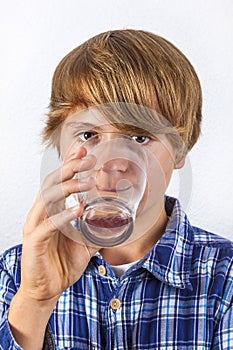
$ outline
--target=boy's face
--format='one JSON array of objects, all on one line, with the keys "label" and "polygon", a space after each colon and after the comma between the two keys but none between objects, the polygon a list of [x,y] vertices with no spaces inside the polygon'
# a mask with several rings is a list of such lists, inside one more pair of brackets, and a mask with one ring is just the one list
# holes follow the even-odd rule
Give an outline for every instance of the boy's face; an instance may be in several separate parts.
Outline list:
[{"label": "boy's face", "polygon": [[[147,183],[146,190],[139,206],[138,212],[146,213],[149,209],[159,207],[161,210],[161,206],[164,201],[164,195],[169,183],[175,164],[175,160],[174,153],[170,144],[164,135],[158,135],[155,137],[151,137],[150,133],[147,131],[143,134],[138,135],[127,129],[127,124],[124,129],[119,130],[114,124],[110,124],[100,113],[96,112],[95,108],[84,109],[78,108],[76,113],[69,115],[64,122],[61,129],[60,148],[61,156],[64,163],[75,157],[85,141],[96,135],[104,135],[102,139],[109,140],[118,137],[122,134],[128,135],[132,140],[145,150],[148,162],[147,171]],[[131,180],[136,181],[137,179]],[[126,169],[125,171],[130,171]]]}]

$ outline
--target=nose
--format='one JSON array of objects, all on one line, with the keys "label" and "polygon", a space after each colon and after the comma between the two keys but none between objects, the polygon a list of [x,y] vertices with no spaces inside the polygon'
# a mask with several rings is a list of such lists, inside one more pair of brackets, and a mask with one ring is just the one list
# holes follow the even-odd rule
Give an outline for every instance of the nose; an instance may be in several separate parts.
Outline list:
[{"label": "nose", "polygon": [[115,159],[114,159],[106,161],[102,166],[101,170],[102,170],[107,173],[114,172],[120,172],[124,173],[127,171],[128,167],[128,163],[129,163],[127,159],[119,158]]},{"label": "nose", "polygon": [[[124,151],[121,152],[121,144],[120,139],[122,135],[118,133],[105,132],[103,136],[102,135],[104,142],[105,140],[104,146],[103,163],[101,169],[102,170],[107,173],[112,172],[123,172],[123,173],[127,171],[129,164],[129,160],[126,159],[122,157],[122,153],[124,153]],[[105,162],[104,160],[105,158],[106,160]]]}]

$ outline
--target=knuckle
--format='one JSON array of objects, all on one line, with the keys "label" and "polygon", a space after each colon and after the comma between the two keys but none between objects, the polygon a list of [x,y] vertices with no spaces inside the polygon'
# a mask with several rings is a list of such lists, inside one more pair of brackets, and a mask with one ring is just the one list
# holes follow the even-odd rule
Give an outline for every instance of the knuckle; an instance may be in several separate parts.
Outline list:
[{"label": "knuckle", "polygon": [[45,202],[46,200],[47,195],[45,194],[47,194],[47,190],[45,189],[41,189],[39,195],[39,199],[41,202]]},{"label": "knuckle", "polygon": [[44,179],[42,185],[42,189],[47,187],[51,182],[52,178],[52,173],[48,174]]},{"label": "knuckle", "polygon": [[67,181],[62,184],[62,190],[65,197],[66,197],[72,194],[73,193],[78,191],[78,180],[74,179],[72,179]]},{"label": "knuckle", "polygon": [[52,232],[57,231],[57,227],[54,221],[51,217],[44,219],[44,225],[46,230],[50,232]]},{"label": "knuckle", "polygon": [[46,176],[43,181],[42,184],[41,188],[44,189],[48,188],[49,187],[53,184],[61,182],[62,174],[62,168],[57,168],[59,169],[56,169],[47,175]]},{"label": "knuckle", "polygon": [[49,189],[45,189],[40,191],[39,202],[40,200],[40,206],[44,208],[42,209],[46,212],[48,212],[48,210],[50,207],[52,203],[52,201]]}]

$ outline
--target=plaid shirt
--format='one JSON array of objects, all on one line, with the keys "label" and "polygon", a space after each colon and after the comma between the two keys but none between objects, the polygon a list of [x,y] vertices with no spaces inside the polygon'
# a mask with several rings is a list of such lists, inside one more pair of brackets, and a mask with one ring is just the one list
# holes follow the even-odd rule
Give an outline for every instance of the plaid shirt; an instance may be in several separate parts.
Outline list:
[{"label": "plaid shirt", "polygon": [[[166,198],[166,209],[171,218],[164,234],[147,255],[132,267],[120,278],[116,278],[112,269],[102,258],[99,252],[92,258],[85,272],[79,280],[62,294],[49,321],[45,338],[44,349],[63,349],[128,350],[156,349],[160,350],[211,349],[233,349],[233,295],[232,242],[200,229],[191,226],[186,216],[182,211],[178,201],[172,198]],[[7,312],[12,298],[20,284],[20,270],[21,246],[17,246],[4,253],[0,260],[0,349],[20,349],[11,335],[7,321]]]}]

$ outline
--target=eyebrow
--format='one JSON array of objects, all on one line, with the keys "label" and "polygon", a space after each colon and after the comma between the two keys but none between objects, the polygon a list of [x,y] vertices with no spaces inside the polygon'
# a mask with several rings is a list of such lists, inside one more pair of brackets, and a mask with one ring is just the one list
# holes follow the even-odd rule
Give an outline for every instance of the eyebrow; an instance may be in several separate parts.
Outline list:
[{"label": "eyebrow", "polygon": [[[95,125],[91,123],[74,121],[71,121],[66,123],[66,127],[71,127],[81,129],[93,130],[102,132],[106,131],[104,129],[105,126],[109,126],[109,123],[107,123],[99,125]],[[127,129],[123,131],[126,133],[128,132]],[[112,126],[114,127],[114,123]],[[116,125],[115,128],[117,129]]]},{"label": "eyebrow", "polygon": [[[82,129],[101,131],[104,131],[104,126],[109,125],[108,123],[100,125],[95,125],[91,123],[74,121],[69,121],[71,122],[67,122],[65,127],[70,127]],[[149,132],[147,132],[139,127],[133,126],[132,128],[132,125],[130,130],[125,129],[122,131],[126,134],[130,135],[133,133],[140,135],[142,135],[146,134],[151,137],[155,137],[156,136]],[[114,123],[117,124],[122,124],[120,123]],[[121,130],[120,128],[119,130]]]},{"label": "eyebrow", "polygon": [[90,129],[97,128],[101,128],[101,127],[94,125],[90,123],[82,122],[80,122],[76,121],[78,122],[70,121],[72,122],[67,122],[65,126],[66,127],[81,127]]}]

